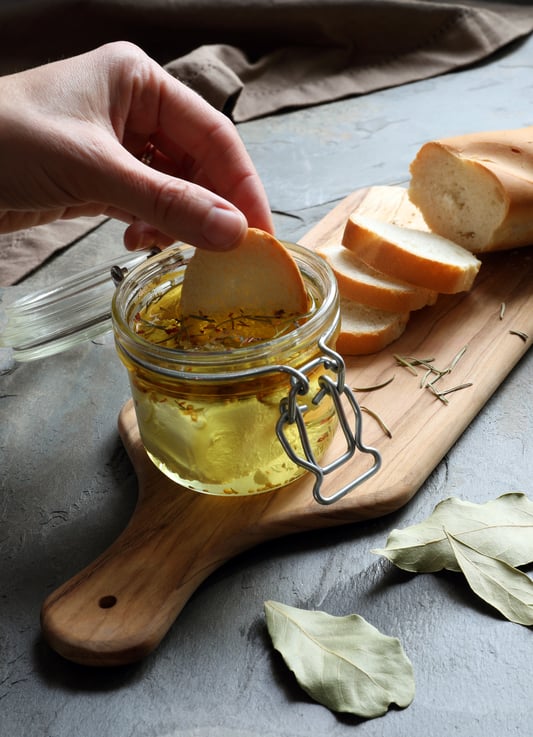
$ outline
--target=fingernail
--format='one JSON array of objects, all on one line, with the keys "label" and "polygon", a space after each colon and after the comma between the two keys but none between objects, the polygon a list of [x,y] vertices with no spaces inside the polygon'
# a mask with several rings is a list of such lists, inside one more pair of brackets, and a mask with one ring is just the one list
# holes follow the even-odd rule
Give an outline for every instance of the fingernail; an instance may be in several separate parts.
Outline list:
[{"label": "fingernail", "polygon": [[208,214],[203,226],[202,233],[208,242],[214,247],[218,249],[229,249],[241,239],[247,227],[247,222],[243,215],[237,211],[225,209],[220,207],[213,206]]}]

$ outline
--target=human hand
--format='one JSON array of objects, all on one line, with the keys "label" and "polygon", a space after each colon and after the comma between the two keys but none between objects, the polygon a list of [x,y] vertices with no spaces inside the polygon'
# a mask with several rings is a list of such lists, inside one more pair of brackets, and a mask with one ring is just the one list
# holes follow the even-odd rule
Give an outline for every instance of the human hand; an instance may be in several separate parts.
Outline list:
[{"label": "human hand", "polygon": [[8,232],[64,218],[102,214],[130,223],[123,236],[127,249],[163,247],[177,240],[212,249],[230,248],[239,241],[248,225],[272,232],[272,223],[266,195],[252,162],[233,124],[187,87],[176,80],[139,49],[126,42],[111,43],[85,54],[0,78],[0,232]]}]

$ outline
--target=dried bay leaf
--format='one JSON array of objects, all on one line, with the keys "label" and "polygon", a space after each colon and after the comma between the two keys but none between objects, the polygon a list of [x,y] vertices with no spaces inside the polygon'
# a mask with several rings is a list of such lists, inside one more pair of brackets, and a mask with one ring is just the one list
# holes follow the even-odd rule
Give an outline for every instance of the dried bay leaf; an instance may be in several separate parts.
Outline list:
[{"label": "dried bay leaf", "polygon": [[486,555],[459,540],[458,538],[446,531],[447,537],[460,568],[464,575],[471,589],[481,598],[495,608],[509,620],[527,626],[533,625],[533,582],[526,574],[503,561]]},{"label": "dried bay leaf", "polygon": [[435,572],[443,569],[459,571],[459,566],[444,530],[448,531],[461,542],[471,546],[485,555],[496,558],[512,566],[525,565],[533,561],[533,504],[524,493],[510,492],[483,504],[477,504],[451,497],[440,502],[429,517],[423,522],[400,530],[393,530],[388,537],[385,548],[371,551],[386,557],[399,568],[413,572]]},{"label": "dried bay leaf", "polygon": [[334,711],[351,713],[367,718],[382,716],[392,703],[403,708],[409,705],[414,698],[415,686],[412,666],[397,638],[384,635],[358,615],[338,617],[319,611],[307,611],[273,601],[266,601],[265,608],[267,627],[275,649],[279,651],[300,685],[313,699]]}]

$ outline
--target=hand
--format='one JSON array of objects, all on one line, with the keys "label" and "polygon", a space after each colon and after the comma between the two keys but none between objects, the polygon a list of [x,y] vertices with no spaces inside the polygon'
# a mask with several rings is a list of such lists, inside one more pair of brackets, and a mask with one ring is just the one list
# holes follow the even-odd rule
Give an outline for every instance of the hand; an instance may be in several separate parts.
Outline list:
[{"label": "hand", "polygon": [[102,214],[130,223],[123,238],[128,249],[166,246],[176,240],[211,249],[231,248],[239,241],[248,225],[272,232],[272,223],[266,195],[251,160],[232,123],[136,47],[126,42],[112,43],[82,55],[0,78],[0,232],[7,232],[64,218]]}]

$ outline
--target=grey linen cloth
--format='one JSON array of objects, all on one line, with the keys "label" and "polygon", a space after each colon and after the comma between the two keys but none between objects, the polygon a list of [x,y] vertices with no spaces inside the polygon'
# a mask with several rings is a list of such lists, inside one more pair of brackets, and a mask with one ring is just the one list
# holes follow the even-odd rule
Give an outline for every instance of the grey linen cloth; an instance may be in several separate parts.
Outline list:
[{"label": "grey linen cloth", "polygon": [[[84,51],[111,40],[129,40],[139,45],[169,71],[237,122],[357,95],[437,75],[478,62],[533,31],[533,10],[528,2],[390,0],[87,0],[21,0],[0,6],[0,73],[7,73]],[[54,253],[96,226],[100,220],[80,219],[0,236],[0,285],[14,284]]]}]

